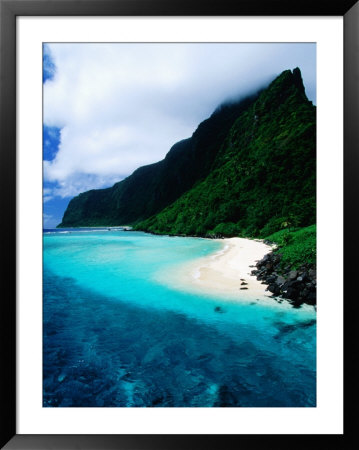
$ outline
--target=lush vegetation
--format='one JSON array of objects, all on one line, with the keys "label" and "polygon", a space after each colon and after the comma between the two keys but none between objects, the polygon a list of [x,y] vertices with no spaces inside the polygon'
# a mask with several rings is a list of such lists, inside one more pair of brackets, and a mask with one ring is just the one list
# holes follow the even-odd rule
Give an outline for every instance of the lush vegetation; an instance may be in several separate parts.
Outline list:
[{"label": "lush vegetation", "polygon": [[299,69],[292,71],[285,71],[265,90],[261,93],[258,99],[242,112],[231,128],[219,151],[213,164],[213,169],[208,176],[159,213],[137,224],[136,229],[158,233],[209,236],[232,236],[265,237],[285,227],[301,227],[315,223],[316,201],[316,108],[306,98]]},{"label": "lush vegetation", "polygon": [[308,264],[315,264],[316,260],[316,225],[309,226],[299,229],[295,229],[287,228],[279,231],[267,237],[267,239],[277,244],[277,248],[274,252],[281,254],[281,265],[284,267],[289,266],[294,269],[300,267],[304,262]]}]

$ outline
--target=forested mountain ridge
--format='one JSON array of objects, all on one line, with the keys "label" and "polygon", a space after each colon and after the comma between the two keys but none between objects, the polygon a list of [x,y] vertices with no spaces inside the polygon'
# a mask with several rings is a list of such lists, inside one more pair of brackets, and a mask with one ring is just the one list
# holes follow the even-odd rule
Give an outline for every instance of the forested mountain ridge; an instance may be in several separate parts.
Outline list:
[{"label": "forested mountain ridge", "polygon": [[286,70],[261,92],[237,103],[224,106],[215,111],[210,118],[201,123],[191,137],[174,145],[164,159],[157,163],[137,169],[131,176],[107,189],[88,191],[72,199],[65,213],[60,227],[79,226],[135,225],[135,229],[160,233],[206,236],[221,235],[266,236],[288,226],[305,226],[315,224],[316,166],[316,109],[306,96],[299,68],[292,71]]},{"label": "forested mountain ridge", "polygon": [[213,163],[222,144],[235,120],[258,97],[258,93],[234,103],[222,105],[207,119],[201,123],[191,137],[174,144],[164,159],[156,163],[138,168],[133,174],[109,188],[93,190],[82,193],[71,200],[61,222],[60,227],[101,226],[110,226],[134,224],[159,212],[172,203],[197,182],[204,179],[211,172]]},{"label": "forested mountain ridge", "polygon": [[300,227],[314,224],[316,220],[316,109],[307,98],[299,69],[285,71],[271,83],[247,109],[241,113],[231,128],[216,157],[212,166],[212,170],[207,177],[159,213],[136,225],[136,229],[160,233],[207,236],[211,235],[265,237],[285,227]]}]

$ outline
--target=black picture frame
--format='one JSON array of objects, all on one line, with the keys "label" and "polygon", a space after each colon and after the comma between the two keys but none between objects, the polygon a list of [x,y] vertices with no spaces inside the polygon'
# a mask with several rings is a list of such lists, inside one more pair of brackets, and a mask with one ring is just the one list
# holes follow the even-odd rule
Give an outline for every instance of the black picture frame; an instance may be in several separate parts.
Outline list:
[{"label": "black picture frame", "polygon": [[[0,446],[7,449],[143,449],[258,448],[287,448],[288,443],[311,449],[325,443],[326,448],[350,448],[350,441],[356,430],[356,416],[348,411],[355,411],[354,394],[358,373],[357,366],[358,358],[357,339],[355,282],[358,242],[357,195],[359,164],[359,24],[359,3],[355,0],[344,0],[332,2],[320,0],[302,0],[295,2],[276,0],[200,1],[168,0],[0,0],[1,95],[0,100],[0,183],[2,218],[0,222],[1,253],[4,264],[1,273],[2,298],[0,303],[1,313],[1,391],[0,403],[2,411]],[[344,435],[131,435],[16,435],[16,177],[16,16],[123,16],[342,16],[344,20],[344,234],[347,238],[344,242],[344,323],[344,356],[345,360],[344,371]]]}]

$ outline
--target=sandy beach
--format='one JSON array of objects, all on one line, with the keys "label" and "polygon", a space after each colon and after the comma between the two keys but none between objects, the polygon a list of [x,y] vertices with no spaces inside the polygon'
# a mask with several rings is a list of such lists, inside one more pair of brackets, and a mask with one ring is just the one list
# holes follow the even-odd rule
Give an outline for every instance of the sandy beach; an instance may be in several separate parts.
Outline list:
[{"label": "sandy beach", "polygon": [[181,268],[181,274],[178,281],[182,286],[188,286],[188,290],[194,290],[213,295],[217,295],[229,297],[232,299],[251,300],[255,298],[267,298],[270,294],[266,289],[266,285],[261,284],[251,273],[256,262],[264,257],[263,256],[271,251],[271,246],[267,245],[260,241],[241,238],[230,238],[219,240],[223,244],[223,248],[215,254],[199,259],[192,263],[186,265]]}]

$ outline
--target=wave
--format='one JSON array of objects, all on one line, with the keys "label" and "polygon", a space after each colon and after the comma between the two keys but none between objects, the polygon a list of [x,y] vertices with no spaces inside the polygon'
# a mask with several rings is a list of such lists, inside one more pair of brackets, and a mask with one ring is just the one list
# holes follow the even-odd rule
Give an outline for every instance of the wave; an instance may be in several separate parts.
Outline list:
[{"label": "wave", "polygon": [[60,234],[79,233],[91,233],[102,232],[109,231],[107,232],[114,231],[124,231],[124,229],[122,228],[105,228],[101,229],[98,228],[94,229],[89,229],[83,230],[79,229],[67,230],[63,231],[51,230],[52,231],[43,230],[43,234]]}]

